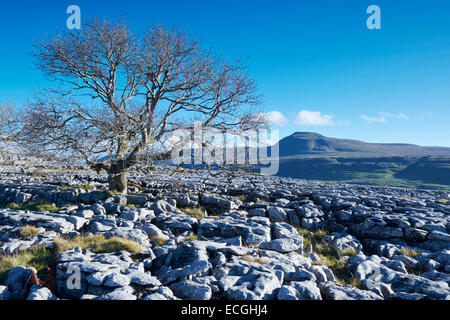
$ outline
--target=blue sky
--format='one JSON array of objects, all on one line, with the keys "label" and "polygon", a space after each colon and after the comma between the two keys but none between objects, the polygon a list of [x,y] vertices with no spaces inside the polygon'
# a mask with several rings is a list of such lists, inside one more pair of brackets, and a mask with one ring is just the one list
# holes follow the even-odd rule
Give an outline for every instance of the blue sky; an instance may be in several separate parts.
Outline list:
[{"label": "blue sky", "polygon": [[[29,54],[32,50],[32,42],[65,27],[67,17],[66,8],[73,3],[81,7],[82,22],[100,15],[113,18],[125,17],[133,31],[139,32],[155,22],[177,27],[203,40],[205,47],[212,47],[215,52],[228,57],[244,57],[264,99],[263,110],[271,115],[282,137],[297,131],[313,131],[332,137],[357,139],[372,142],[394,142],[450,146],[450,0],[405,0],[287,1],[244,0],[210,1],[193,0],[163,1],[60,0],[31,1],[18,0],[13,2],[2,1],[0,5],[0,30],[2,42],[0,53],[0,102],[24,103],[36,90],[51,85],[35,67]],[[381,8],[381,30],[370,30],[366,27],[367,7],[374,4]]]}]

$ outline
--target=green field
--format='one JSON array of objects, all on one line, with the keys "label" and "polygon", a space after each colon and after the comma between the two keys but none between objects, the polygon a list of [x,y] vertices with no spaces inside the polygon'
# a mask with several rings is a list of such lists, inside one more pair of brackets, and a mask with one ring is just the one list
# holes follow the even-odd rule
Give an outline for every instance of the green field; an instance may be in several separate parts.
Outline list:
[{"label": "green field", "polygon": [[435,189],[446,191],[450,191],[450,159],[446,158],[426,157],[419,158],[401,157],[357,158],[324,157],[310,158],[302,158],[298,157],[294,159],[285,159],[280,161],[280,168],[278,176],[300,178],[304,179],[361,184],[367,184],[384,186],[418,188]]}]

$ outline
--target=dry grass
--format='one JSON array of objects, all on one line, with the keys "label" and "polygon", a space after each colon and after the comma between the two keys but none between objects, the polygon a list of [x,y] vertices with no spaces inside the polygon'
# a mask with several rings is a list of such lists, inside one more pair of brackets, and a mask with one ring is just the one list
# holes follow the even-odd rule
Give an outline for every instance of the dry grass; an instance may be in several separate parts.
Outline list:
[{"label": "dry grass", "polygon": [[31,176],[34,177],[42,177],[46,176],[46,174],[45,170],[41,168],[38,168],[36,169],[31,172]]},{"label": "dry grass", "polygon": [[55,262],[58,255],[53,251],[48,249],[43,245],[39,245],[27,250],[20,251],[19,253],[12,255],[5,255],[7,254],[0,255],[0,283],[3,283],[5,281],[10,270],[17,266],[21,266],[34,267],[38,272],[42,270],[47,266]]},{"label": "dry grass", "polygon": [[116,237],[106,238],[100,235],[90,236],[82,235],[77,237],[69,239],[65,238],[59,238],[55,240],[53,249],[48,249],[43,245],[39,245],[26,250],[23,250],[13,255],[8,255],[4,254],[0,255],[0,284],[5,280],[9,271],[16,266],[34,267],[38,272],[43,270],[44,268],[53,264],[57,261],[58,256],[63,252],[76,247],[80,247],[83,249],[91,248],[94,253],[107,253],[116,252],[124,250],[134,254],[142,253],[139,244],[127,239]]},{"label": "dry grass", "polygon": [[155,246],[161,246],[165,244],[168,240],[161,237],[156,236],[152,236],[151,238],[150,236],[150,240],[154,243]]},{"label": "dry grass", "polygon": [[303,237],[303,241],[304,247],[305,249],[308,244],[313,244],[313,246],[317,244],[322,242],[323,237],[324,237],[329,234],[328,233],[327,231],[323,230],[318,230],[314,232],[308,231],[310,230],[298,228],[297,230],[299,234]]},{"label": "dry grass", "polygon": [[346,248],[348,249],[345,249],[341,251],[340,250],[340,255],[343,256],[353,256],[357,254],[358,253],[355,249],[351,248]]},{"label": "dry grass", "polygon": [[263,265],[265,265],[269,263],[266,259],[260,257],[249,255],[245,255],[240,258],[241,260],[253,263],[257,263]]},{"label": "dry grass", "polygon": [[39,212],[46,212],[55,213],[57,212],[61,209],[59,208],[53,204],[46,203],[42,202],[43,203],[35,203],[19,205],[15,203],[8,203],[7,208],[14,210],[21,210],[26,211],[24,210]]},{"label": "dry grass", "polygon": [[417,256],[421,253],[421,251],[411,248],[403,248],[399,251],[403,254],[411,258],[415,258]]},{"label": "dry grass", "polygon": [[116,190],[108,190],[104,191],[105,195],[108,196],[113,196],[117,194],[119,192]]},{"label": "dry grass", "polygon": [[313,251],[319,256],[320,260],[312,263],[312,265],[324,265],[331,269],[336,278],[337,282],[344,284],[348,284],[355,285],[356,283],[354,277],[348,273],[345,269],[347,262],[341,259],[344,256],[349,256],[357,254],[356,250],[352,249],[347,249],[340,251],[334,246],[332,244],[324,242],[323,239],[329,233],[324,230],[318,230],[313,232],[303,229],[298,229],[299,234],[303,236],[304,246],[311,243],[313,247]]},{"label": "dry grass", "polygon": [[64,190],[71,189],[76,189],[89,190],[93,189],[93,186],[89,184],[85,184],[87,185],[73,185],[67,186],[65,185],[61,187],[63,191]]},{"label": "dry grass", "polygon": [[183,211],[186,214],[194,218],[199,220],[204,218],[205,217],[205,213],[204,209],[198,208],[184,208]]},{"label": "dry grass", "polygon": [[199,237],[196,235],[192,235],[187,237],[186,237],[184,241],[186,242],[199,240]]},{"label": "dry grass", "polygon": [[39,234],[39,230],[35,227],[30,225],[26,225],[20,230],[19,234],[21,239],[26,240],[38,235]]},{"label": "dry grass", "polygon": [[81,235],[74,238],[59,238],[54,241],[55,247],[56,252],[63,252],[76,247],[81,247],[83,250],[91,247],[91,251],[95,253],[108,253],[122,251],[122,250],[127,251],[131,253],[137,254],[141,252],[141,249],[138,243],[135,242],[128,239],[116,237],[106,238],[100,235],[96,235],[92,236]]},{"label": "dry grass", "polygon": [[134,204],[126,204],[125,206],[132,209],[135,208],[142,208],[142,206]]}]

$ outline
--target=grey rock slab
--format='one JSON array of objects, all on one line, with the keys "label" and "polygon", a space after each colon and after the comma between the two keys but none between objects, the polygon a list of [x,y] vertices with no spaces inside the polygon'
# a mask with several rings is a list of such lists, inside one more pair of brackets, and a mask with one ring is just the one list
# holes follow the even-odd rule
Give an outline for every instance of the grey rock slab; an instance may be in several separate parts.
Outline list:
[{"label": "grey rock slab", "polygon": [[450,234],[446,233],[448,232],[443,232],[435,230],[434,230],[428,235],[427,239],[429,240],[433,240],[446,242],[450,242]]},{"label": "grey rock slab", "polygon": [[228,238],[232,238],[238,236],[242,237],[243,241],[248,244],[258,245],[262,242],[271,240],[269,227],[249,219],[248,221],[238,220],[228,217],[227,217],[217,221],[207,218],[200,220],[198,227],[198,235],[207,238],[213,238],[217,237]]},{"label": "grey rock slab", "polygon": [[127,286],[131,283],[130,279],[126,276],[118,272],[113,272],[106,277],[103,285],[107,287],[122,287]]},{"label": "grey rock slab", "polygon": [[275,207],[269,207],[268,210],[268,216],[271,222],[278,222],[287,223],[288,221],[288,216],[286,212],[283,208]]},{"label": "grey rock slab", "polygon": [[302,244],[297,241],[293,239],[287,238],[281,238],[283,239],[278,239],[266,242],[262,242],[259,246],[260,249],[271,250],[276,251],[281,253],[285,253],[293,251],[302,251]]},{"label": "grey rock slab", "polygon": [[392,294],[387,297],[387,300],[428,300],[426,296],[426,295],[418,293],[401,292],[397,292]]},{"label": "grey rock slab", "polygon": [[280,288],[282,284],[277,276],[273,273],[261,271],[254,269],[252,269],[245,274],[231,287],[226,292],[227,298],[231,300],[270,300],[275,298],[276,290]]},{"label": "grey rock slab", "polygon": [[301,300],[298,292],[296,289],[289,285],[283,285],[278,291],[277,296],[277,300]]},{"label": "grey rock slab", "polygon": [[298,268],[294,273],[286,277],[286,280],[291,281],[313,281],[315,282],[317,278],[316,278],[315,274],[309,271],[302,269]]},{"label": "grey rock slab", "polygon": [[171,285],[170,288],[175,295],[176,296],[182,299],[189,300],[207,300],[211,299],[212,295],[212,290],[210,286],[204,284],[200,284],[196,282],[189,280],[184,280],[179,282],[178,282]]},{"label": "grey rock slab", "polygon": [[130,283],[132,284],[136,284],[142,286],[149,286],[156,287],[161,285],[161,283],[157,278],[153,276],[148,272],[137,271],[134,271],[125,275],[130,279]]},{"label": "grey rock slab", "polygon": [[158,237],[166,240],[170,239],[168,238],[170,237],[163,233],[163,231],[156,226],[152,224],[145,224],[144,226],[143,224],[142,230],[146,232],[147,233],[149,237]]},{"label": "grey rock slab", "polygon": [[392,289],[396,292],[418,293],[423,294],[430,298],[440,300],[446,300],[450,299],[450,290],[448,284],[444,282],[436,281],[432,281],[423,277],[412,275],[399,275],[391,284]]},{"label": "grey rock slab", "polygon": [[7,286],[0,285],[0,300],[9,300],[11,299],[11,295]]},{"label": "grey rock slab", "polygon": [[328,282],[319,284],[319,288],[321,293],[322,298],[325,300],[382,300],[382,297],[370,291],[362,290],[352,286],[348,285],[341,285],[337,283],[333,282]]},{"label": "grey rock slab", "polygon": [[294,282],[290,282],[290,285],[295,288],[298,293],[298,297],[302,300],[322,300],[321,293],[320,295],[320,290],[317,286],[315,282],[316,281],[292,281]]},{"label": "grey rock slab", "polygon": [[45,287],[41,287],[38,285],[33,285],[30,289],[27,299],[28,300],[57,300],[57,298],[49,289]]},{"label": "grey rock slab", "polygon": [[327,267],[322,265],[323,266],[311,266],[309,270],[311,272],[315,275],[317,284],[318,283],[328,282],[331,281],[335,281],[335,277],[332,271]]},{"label": "grey rock slab", "polygon": [[142,300],[146,300],[161,301],[169,300],[168,298],[163,295],[159,293],[154,293],[147,295],[142,298]]},{"label": "grey rock slab", "polygon": [[8,287],[10,294],[11,300],[24,300],[26,297],[28,291],[25,287],[26,283],[30,279],[31,273],[29,268],[22,266],[17,266],[9,271],[8,275],[4,283],[4,285]]},{"label": "grey rock slab", "polygon": [[137,300],[137,297],[133,294],[125,291],[119,290],[115,290],[111,292],[100,296],[95,299],[98,300],[119,300],[126,301],[133,300]]},{"label": "grey rock slab", "polygon": [[84,218],[76,216],[69,216],[65,218],[67,219],[66,220],[74,225],[75,230],[79,230],[85,225],[88,223],[88,220]]},{"label": "grey rock slab", "polygon": [[92,210],[88,210],[89,209],[85,210],[79,211],[72,213],[72,216],[77,216],[86,219],[91,219],[94,215],[94,211]]},{"label": "grey rock slab", "polygon": [[97,286],[102,286],[105,281],[107,277],[108,276],[112,273],[110,272],[96,272],[91,274],[86,277],[86,281],[90,284]]},{"label": "grey rock slab", "polygon": [[130,210],[126,210],[121,213],[120,218],[123,219],[128,220],[134,222],[136,222],[139,218],[139,212],[138,214],[137,210],[131,209]]}]

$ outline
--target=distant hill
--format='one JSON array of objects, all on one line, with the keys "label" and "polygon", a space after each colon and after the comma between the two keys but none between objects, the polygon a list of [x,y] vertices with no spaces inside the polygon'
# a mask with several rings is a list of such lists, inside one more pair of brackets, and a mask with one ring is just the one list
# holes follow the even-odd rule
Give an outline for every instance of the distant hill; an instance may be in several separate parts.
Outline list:
[{"label": "distant hill", "polygon": [[332,138],[326,137],[316,133],[306,132],[297,132],[279,141],[280,157],[305,156],[339,156],[344,157],[349,156],[353,157],[396,156],[405,156],[414,157],[427,156],[450,157],[450,148],[440,147],[426,147],[410,144],[395,144],[373,143],[368,143],[356,140]]},{"label": "distant hill", "polygon": [[428,188],[435,188],[450,191],[450,148],[440,147],[426,147],[410,144],[398,144],[368,143],[356,140],[331,138],[316,133],[306,132],[297,132],[279,141],[279,167],[278,176],[318,180],[403,187]]}]

